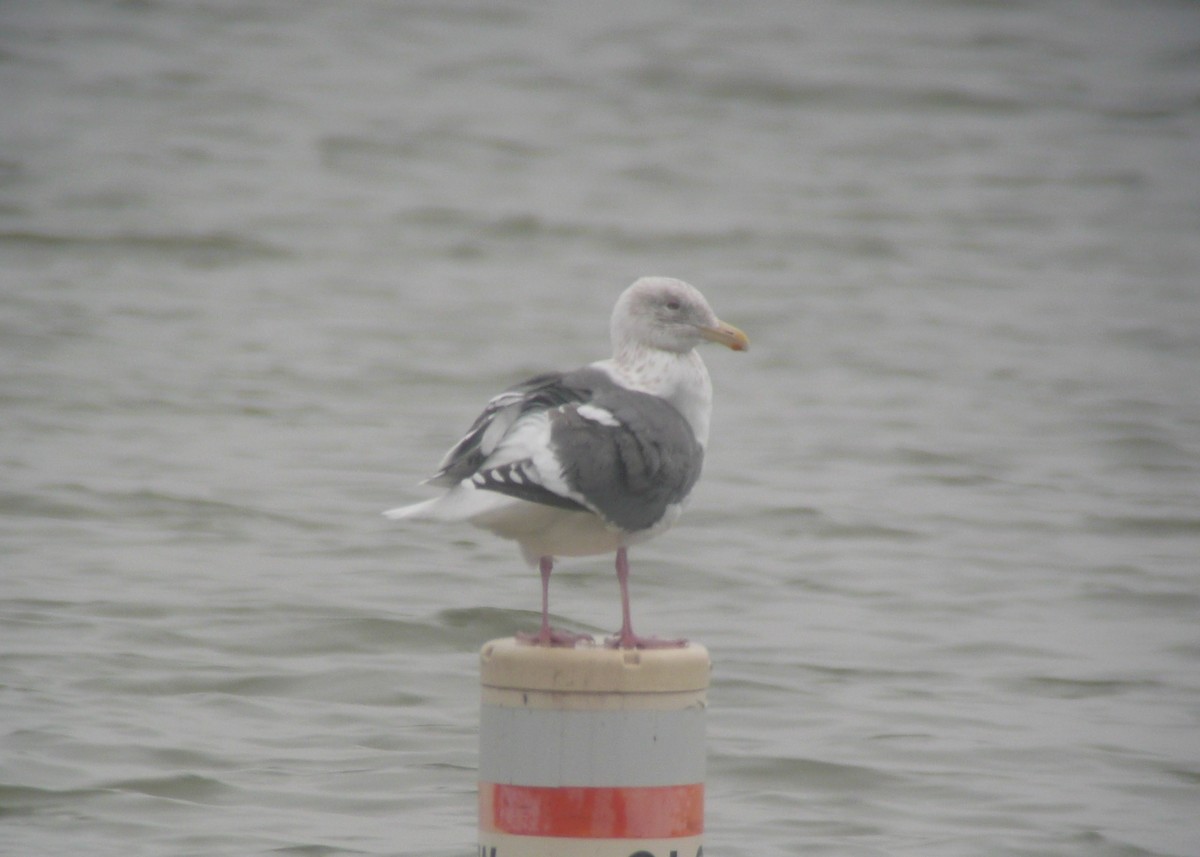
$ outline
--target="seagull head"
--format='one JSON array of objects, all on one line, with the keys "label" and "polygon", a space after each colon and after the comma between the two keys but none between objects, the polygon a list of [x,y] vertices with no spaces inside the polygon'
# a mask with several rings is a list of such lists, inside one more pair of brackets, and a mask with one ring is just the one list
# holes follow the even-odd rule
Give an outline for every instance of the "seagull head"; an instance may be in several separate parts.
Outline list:
[{"label": "seagull head", "polygon": [[630,347],[652,348],[683,354],[706,341],[716,342],[736,351],[748,349],[748,338],[741,330],[720,320],[699,290],[682,280],[664,277],[642,277],[627,288],[618,299],[611,321],[611,333],[615,353]]}]

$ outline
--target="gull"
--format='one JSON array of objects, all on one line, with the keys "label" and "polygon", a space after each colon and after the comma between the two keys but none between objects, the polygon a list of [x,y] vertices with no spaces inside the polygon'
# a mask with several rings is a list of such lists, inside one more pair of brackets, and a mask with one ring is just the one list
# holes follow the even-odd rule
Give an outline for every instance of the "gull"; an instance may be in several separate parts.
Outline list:
[{"label": "gull", "polygon": [[389,518],[422,521],[466,522],[518,543],[525,560],[539,569],[542,587],[541,625],[537,634],[518,633],[521,642],[550,646],[573,646],[589,637],[552,628],[549,619],[549,582],[556,558],[614,553],[623,614],[621,630],[605,644],[625,649],[682,646],[687,642],[635,635],[631,624],[628,548],[666,531],[677,522],[701,471],[708,438],[712,403],[711,379],[696,346],[711,341],[740,352],[748,349],[748,338],[740,329],[720,321],[700,291],[682,280],[657,276],[639,278],[619,296],[610,321],[613,356],[570,371],[539,374],[492,398],[461,440],[446,453],[436,474],[425,483],[446,489],[438,497],[385,512]]}]

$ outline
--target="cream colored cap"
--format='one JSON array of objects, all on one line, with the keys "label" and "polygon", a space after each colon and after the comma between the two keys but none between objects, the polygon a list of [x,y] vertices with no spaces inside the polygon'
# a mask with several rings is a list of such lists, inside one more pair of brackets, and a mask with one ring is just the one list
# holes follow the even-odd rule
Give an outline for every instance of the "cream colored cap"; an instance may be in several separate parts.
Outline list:
[{"label": "cream colored cap", "polygon": [[579,693],[654,693],[704,690],[708,687],[711,668],[709,653],[704,646],[693,642],[679,648],[631,650],[581,645],[575,648],[538,646],[521,643],[512,637],[487,642],[481,649],[481,684],[485,687],[521,690]]}]

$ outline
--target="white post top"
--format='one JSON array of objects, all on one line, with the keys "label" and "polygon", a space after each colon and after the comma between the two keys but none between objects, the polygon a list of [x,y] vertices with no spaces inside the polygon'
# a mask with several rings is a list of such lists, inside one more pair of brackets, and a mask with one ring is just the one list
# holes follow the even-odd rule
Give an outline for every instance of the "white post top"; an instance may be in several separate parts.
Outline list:
[{"label": "white post top", "polygon": [[711,664],[707,648],[697,643],[689,643],[683,647],[655,649],[616,649],[599,646],[580,645],[574,648],[541,646],[522,643],[512,637],[487,642],[481,649],[481,684],[488,688],[575,693],[651,693],[699,691],[708,688]]}]

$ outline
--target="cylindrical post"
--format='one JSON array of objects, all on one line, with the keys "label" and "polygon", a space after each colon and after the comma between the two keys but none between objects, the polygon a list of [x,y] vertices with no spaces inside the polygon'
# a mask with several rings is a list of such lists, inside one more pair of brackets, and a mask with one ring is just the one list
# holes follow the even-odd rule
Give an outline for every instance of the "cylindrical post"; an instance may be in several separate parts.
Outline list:
[{"label": "cylindrical post", "polygon": [[682,648],[628,650],[586,646],[567,648],[527,645],[510,638],[488,642],[481,651],[482,692],[479,777],[479,856],[488,857],[697,857],[702,854],[704,803],[706,694],[711,666],[707,649],[693,642]]}]

